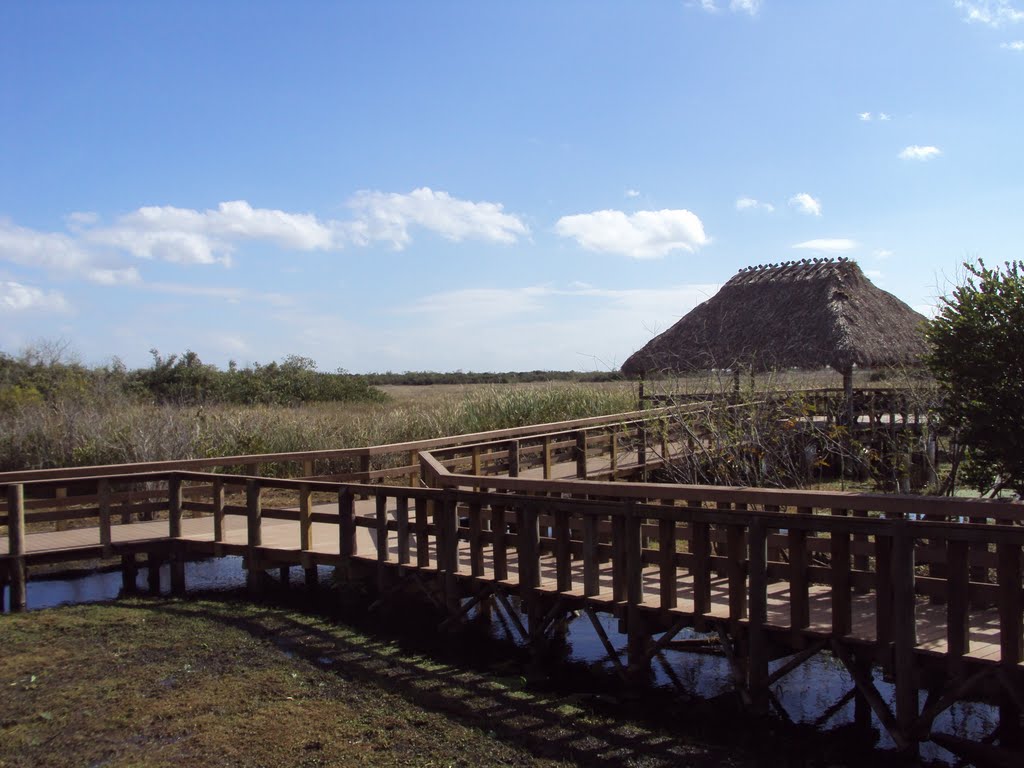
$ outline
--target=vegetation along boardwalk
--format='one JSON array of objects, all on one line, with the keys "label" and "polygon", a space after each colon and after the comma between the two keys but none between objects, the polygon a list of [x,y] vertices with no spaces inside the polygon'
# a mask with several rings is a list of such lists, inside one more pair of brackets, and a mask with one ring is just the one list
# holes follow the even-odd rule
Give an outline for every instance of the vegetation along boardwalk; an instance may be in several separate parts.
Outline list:
[{"label": "vegetation along boardwalk", "polygon": [[[441,625],[452,628],[475,610],[500,611],[526,644],[540,649],[560,624],[577,617],[591,621],[614,666],[626,681],[643,681],[660,651],[717,646],[729,661],[734,685],[753,712],[779,707],[771,687],[820,651],[831,652],[850,673],[857,723],[870,722],[872,712],[903,750],[929,738],[964,754],[987,749],[932,730],[937,717],[957,701],[981,698],[999,705],[998,740],[1003,747],[1019,745],[1024,704],[1023,504],[987,500],[649,483],[645,478],[675,456],[696,449],[684,416],[700,403],[548,425],[371,448],[0,474],[6,501],[0,509],[0,578],[8,587],[11,609],[24,608],[26,578],[38,564],[120,556],[130,588],[141,566],[159,583],[159,565],[171,562],[172,590],[184,591],[184,559],[200,556],[242,555],[254,597],[274,572],[300,566],[313,581],[319,565],[336,566],[340,578],[371,583],[383,603],[415,593],[436,604]],[[616,650],[597,614],[613,615],[628,638],[624,654]],[[896,688],[892,705],[876,684],[878,667]],[[266,476],[296,467],[297,479]]]}]

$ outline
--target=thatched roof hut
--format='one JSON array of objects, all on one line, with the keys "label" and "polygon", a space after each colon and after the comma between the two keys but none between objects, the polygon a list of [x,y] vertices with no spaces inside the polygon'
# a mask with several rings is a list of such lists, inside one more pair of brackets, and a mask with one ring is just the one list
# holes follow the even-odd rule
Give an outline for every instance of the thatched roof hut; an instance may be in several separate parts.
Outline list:
[{"label": "thatched roof hut", "polygon": [[697,307],[626,360],[621,369],[631,375],[699,370],[748,368],[758,371],[795,367],[808,369],[829,366],[849,377],[853,367],[873,367],[915,364],[926,349],[922,331],[925,318],[899,299],[870,283],[856,263],[847,259],[815,259],[745,268],[728,281],[715,296]]}]

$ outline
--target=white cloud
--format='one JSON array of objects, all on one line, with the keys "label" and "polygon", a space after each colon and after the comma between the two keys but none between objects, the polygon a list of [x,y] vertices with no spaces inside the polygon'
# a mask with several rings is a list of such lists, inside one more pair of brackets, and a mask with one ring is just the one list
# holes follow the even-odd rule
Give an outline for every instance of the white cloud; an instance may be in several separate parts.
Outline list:
[{"label": "white cloud", "polygon": [[54,312],[68,312],[69,306],[61,293],[57,292],[45,292],[38,288],[9,281],[0,281],[0,312],[14,312],[36,310]]},{"label": "white cloud", "polygon": [[883,111],[878,114],[878,121],[891,121],[891,116]]},{"label": "white cloud", "polygon": [[635,189],[627,189],[625,192],[625,196],[628,198],[635,198],[640,196],[640,192]]},{"label": "white cloud", "polygon": [[1017,8],[1011,0],[954,0],[954,6],[963,12],[965,21],[973,23],[980,23],[997,29],[1004,24],[1024,21],[1024,11]]},{"label": "white cloud", "polygon": [[62,274],[80,275],[93,282],[106,285],[136,282],[139,278],[137,270],[132,267],[111,266],[87,249],[77,240],[65,234],[41,232],[0,220],[0,259],[23,266],[41,268],[50,272]]},{"label": "white cloud", "polygon": [[858,114],[859,120],[867,122],[872,120],[872,112],[862,112]]},{"label": "white cloud", "polygon": [[732,12],[745,12],[752,16],[756,15],[760,8],[761,0],[731,0],[729,7]]},{"label": "white cloud", "polygon": [[1002,43],[1000,47],[1003,49],[1010,50],[1017,52],[1024,52],[1024,40],[1017,40],[1015,41]]},{"label": "white cloud", "polygon": [[840,238],[827,238],[823,239],[815,239],[799,243],[792,246],[792,248],[833,253],[840,252],[845,252],[858,247],[858,243],[852,239]]},{"label": "white cloud", "polygon": [[326,250],[332,246],[332,230],[311,214],[291,213],[273,209],[254,209],[246,200],[221,202],[218,208],[201,211],[170,206],[147,206],[120,217],[114,226],[90,229],[81,235],[90,242],[113,247],[144,259],[157,259],[175,263],[192,264],[228,263],[236,240],[264,240],[292,250]]},{"label": "white cloud", "polygon": [[877,249],[873,254],[876,259],[881,260],[885,260],[889,258],[895,254],[892,250],[884,249]]},{"label": "white cloud", "polygon": [[926,146],[912,145],[906,147],[899,153],[898,157],[904,160],[927,161],[941,154],[941,150],[934,146]]},{"label": "white cloud", "polygon": [[[731,12],[738,13],[746,13],[754,17],[759,11],[761,4],[761,0],[730,0],[728,7]],[[699,5],[704,12],[713,13],[718,13],[721,9],[715,0],[699,0]]]},{"label": "white cloud", "polygon": [[390,241],[395,248],[402,249],[411,241],[410,227],[419,226],[456,242],[471,238],[503,243],[514,243],[519,237],[529,235],[528,228],[519,217],[504,212],[502,203],[476,202],[455,198],[445,192],[423,187],[404,194],[364,190],[356,193],[347,205],[356,212],[356,220],[337,225],[355,244],[364,245],[376,240]]},{"label": "white cloud", "polygon": [[771,203],[763,202],[753,198],[747,197],[741,197],[736,200],[735,206],[737,211],[752,210],[762,210],[768,212],[774,211],[774,207]]},{"label": "white cloud", "polygon": [[586,250],[621,254],[640,259],[661,257],[675,250],[692,252],[711,241],[706,235],[701,220],[693,213],[684,209],[675,210],[641,211],[629,215],[617,210],[607,210],[561,217],[554,228],[560,236],[573,238]]},{"label": "white cloud", "polygon": [[804,214],[818,216],[822,216],[822,210],[820,201],[807,193],[799,193],[790,198],[789,204],[798,211]]}]

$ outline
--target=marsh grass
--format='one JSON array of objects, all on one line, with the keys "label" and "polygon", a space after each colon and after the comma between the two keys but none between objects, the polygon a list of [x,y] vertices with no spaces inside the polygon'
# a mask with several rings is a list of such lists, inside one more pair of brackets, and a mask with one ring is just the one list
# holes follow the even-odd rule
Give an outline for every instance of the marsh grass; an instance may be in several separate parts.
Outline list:
[{"label": "marsh grass", "polygon": [[182,406],[143,404],[116,397],[92,401],[71,398],[27,403],[0,414],[0,471],[359,447],[425,439],[633,410],[638,403],[632,384],[563,384],[477,385],[450,387],[416,387],[414,395],[394,390],[384,403],[327,403],[297,406]]}]

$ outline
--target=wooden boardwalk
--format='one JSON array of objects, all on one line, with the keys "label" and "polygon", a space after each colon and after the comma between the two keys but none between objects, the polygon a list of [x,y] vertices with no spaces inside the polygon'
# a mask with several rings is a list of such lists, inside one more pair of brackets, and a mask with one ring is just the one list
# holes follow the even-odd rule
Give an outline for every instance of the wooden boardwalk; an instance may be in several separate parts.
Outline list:
[{"label": "wooden boardwalk", "polygon": [[[0,578],[10,586],[12,608],[23,604],[25,575],[40,563],[120,556],[126,571],[172,562],[172,589],[183,589],[185,558],[241,554],[255,595],[269,570],[337,565],[341,577],[368,582],[387,601],[425,592],[441,612],[445,625],[457,624],[476,605],[501,604],[530,647],[541,647],[557,622],[574,610],[589,614],[615,665],[627,679],[638,678],[687,626],[712,635],[729,660],[736,687],[752,709],[769,707],[772,684],[821,649],[831,651],[851,674],[859,713],[872,711],[900,745],[907,748],[928,737],[937,716],[958,699],[985,697],[1001,706],[1000,744],[1012,744],[1024,705],[1024,515],[1020,504],[905,496],[670,485],[635,482],[686,445],[659,413],[651,420],[616,417],[564,429],[504,432],[492,439],[368,449],[356,477],[312,474],[319,457],[294,456],[307,476],[296,480],[206,473],[210,466],[138,467],[7,481],[1,520],[10,534],[0,538]],[[597,611],[617,617],[628,638],[625,661],[612,648],[595,617]],[[895,684],[895,708],[890,708],[871,680],[871,666],[881,666]],[[221,465],[254,467],[253,457],[227,457]],[[43,530],[49,524],[80,525],[68,530]]]}]

